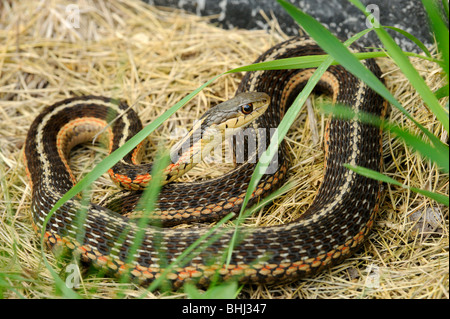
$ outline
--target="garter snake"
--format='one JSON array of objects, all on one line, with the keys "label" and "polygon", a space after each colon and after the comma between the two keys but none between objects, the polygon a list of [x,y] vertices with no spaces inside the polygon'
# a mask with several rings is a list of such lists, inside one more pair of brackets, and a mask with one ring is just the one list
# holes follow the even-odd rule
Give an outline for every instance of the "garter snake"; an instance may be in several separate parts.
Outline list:
[{"label": "garter snake", "polygon": [[[230,264],[224,266],[220,261],[220,256],[228,245],[235,229],[224,229],[223,233],[186,264],[176,267],[166,277],[177,288],[187,280],[194,280],[200,285],[207,285],[215,275],[225,280],[235,276],[242,283],[271,283],[295,280],[336,264],[350,255],[363,242],[372,226],[379,203],[381,185],[376,181],[359,175],[343,167],[344,162],[379,171],[382,161],[380,128],[354,120],[331,118],[326,129],[324,177],[315,199],[300,219],[287,224],[268,227],[239,229],[240,239],[234,248]],[[168,263],[173,262],[186,249],[209,230],[205,226],[182,229],[146,227],[141,245],[136,252],[132,263],[127,263],[129,250],[138,228],[128,217],[98,204],[90,203],[82,227],[84,236],[78,241],[76,235],[80,230],[74,221],[82,204],[78,197],[68,201],[53,214],[45,226],[45,240],[49,247],[62,246],[79,254],[81,259],[114,274],[130,273],[133,278],[146,285],[162,274],[161,252]],[[65,157],[70,148],[101,130],[120,113],[127,109],[126,104],[106,97],[83,96],[61,101],[45,109],[32,124],[27,137],[25,149],[25,161],[32,188],[32,205],[33,224],[40,232],[50,208],[75,184]],[[255,165],[251,160],[258,152],[243,151],[244,161],[230,172],[218,178],[194,183],[170,183],[163,187],[159,198],[157,214],[168,225],[186,221],[206,221],[220,218],[231,212],[238,212]],[[265,112],[250,125],[250,134],[243,139],[248,146],[259,130],[277,127],[285,111],[313,73],[314,69],[248,71],[236,92],[266,92],[272,101]],[[383,99],[340,65],[329,66],[316,88],[331,95],[334,102],[349,106],[356,112],[366,112],[382,117],[386,106]],[[303,37],[291,39],[274,46],[259,57],[256,62],[324,53],[312,39]],[[274,161],[275,172],[264,175],[252,195],[250,205],[270,193],[285,181],[289,165],[285,142],[281,142]],[[142,127],[134,111],[127,111],[105,130],[102,138],[111,151],[123,144]],[[141,182],[149,180],[148,167],[135,166],[138,149],[125,156],[110,173],[122,185],[132,189]],[[381,72],[374,60],[363,60],[366,67],[379,77]],[[266,135],[255,149],[266,148],[271,134]],[[127,205],[127,196],[119,201],[123,207]],[[361,50],[357,45],[351,45],[351,51]]]}]

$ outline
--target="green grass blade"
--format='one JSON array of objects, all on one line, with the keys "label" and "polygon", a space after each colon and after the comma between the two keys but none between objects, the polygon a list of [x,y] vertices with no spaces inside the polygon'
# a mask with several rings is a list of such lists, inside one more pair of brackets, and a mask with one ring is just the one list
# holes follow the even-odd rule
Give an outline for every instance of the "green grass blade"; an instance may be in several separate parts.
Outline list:
[{"label": "green grass blade", "polygon": [[[294,69],[313,68],[318,66],[325,61],[325,59],[329,57],[328,53],[323,55],[319,55],[295,57],[275,60],[276,61],[268,61],[257,63],[247,66],[239,67],[229,71],[228,73],[231,73],[247,71],[268,70]],[[390,57],[386,52],[379,51],[374,51],[372,52],[362,52],[354,53],[354,55],[358,60],[362,60],[371,58],[384,57]],[[439,62],[439,60],[414,53],[410,52],[405,52],[405,55],[419,58],[427,60],[434,62]],[[336,65],[341,64],[333,59],[332,65]],[[367,29],[367,31],[371,31],[371,29]]]},{"label": "green grass blade", "polygon": [[50,264],[46,256],[45,251],[45,245],[41,245],[41,255],[43,256],[43,260],[45,267],[49,270],[50,274],[54,280],[55,282],[55,287],[60,290],[62,294],[65,298],[76,299],[80,299],[81,297],[80,295],[66,285],[66,283],[60,278],[58,274],[53,268]]},{"label": "green grass blade", "polygon": [[381,26],[386,29],[390,29],[397,32],[401,34],[410,40],[418,46],[427,56],[431,58],[431,54],[430,52],[422,42],[417,38],[408,32],[403,30],[402,29],[391,26]]},{"label": "green grass blade", "polygon": [[440,88],[434,93],[437,99],[440,99],[449,96],[449,84],[446,84],[446,85]]},{"label": "green grass blade", "polygon": [[444,195],[433,192],[426,190],[420,189],[413,187],[409,187],[391,178],[376,171],[371,170],[363,167],[344,164],[344,166],[353,171],[361,175],[377,180],[411,190],[412,191],[420,194],[430,198],[434,200],[439,203],[449,206],[449,197]]},{"label": "green grass blade", "polygon": [[[450,132],[449,119],[449,113],[440,105],[438,100],[418,72],[413,66],[407,57],[403,53],[403,52],[384,28],[373,28],[384,45],[386,50],[410,82],[420,95],[424,101],[437,118],[443,125],[446,131]],[[365,6],[358,0],[348,0],[362,11],[367,16],[369,15],[365,10]],[[446,57],[443,52],[443,60],[447,59],[447,63],[446,70],[444,64],[444,70],[448,75],[448,54]],[[447,52],[448,50],[448,29],[447,31]],[[431,3],[431,1],[422,1],[424,2]],[[426,8],[429,6],[424,4]],[[439,38],[438,40],[438,47],[439,45]]]},{"label": "green grass blade", "polygon": [[[438,147],[443,149],[443,143],[428,130],[415,120],[409,113],[393,96],[375,75],[362,65],[356,57],[334,36],[323,26],[313,18],[291,4],[283,0],[277,0],[294,19],[298,23],[307,31],[310,36],[316,40],[318,44],[336,60],[350,72],[362,80],[385,99],[395,106],[420,128],[421,131]],[[447,127],[448,125],[448,116],[447,118]],[[374,28],[375,32],[378,29]],[[385,32],[385,30],[378,28]],[[443,108],[439,105],[441,109]]]},{"label": "green grass blade", "polygon": [[252,215],[253,213],[262,208],[271,202],[276,198],[286,193],[294,187],[295,187],[295,183],[293,182],[288,182],[278,189],[266,197],[260,200],[258,203],[251,207],[247,209],[244,215],[244,219],[248,216]]},{"label": "green grass blade", "polygon": [[226,282],[218,286],[213,287],[202,294],[194,285],[190,284],[185,284],[184,289],[187,294],[189,299],[235,299],[239,290],[238,285],[236,281],[229,281],[231,282]]},{"label": "green grass blade", "polygon": [[[149,185],[150,186],[145,189],[141,198],[138,204],[137,210],[142,212],[142,216],[137,223],[138,229],[134,236],[134,239],[127,256],[126,264],[130,264],[135,261],[135,254],[143,242],[147,226],[151,221],[151,215],[154,211],[155,207],[162,184],[164,167],[165,169],[170,161],[170,157],[169,153],[163,154],[159,151],[151,171],[152,179]],[[157,233],[154,239],[154,246],[161,256],[160,260],[164,261],[165,257],[161,251],[160,243],[162,239],[161,234]],[[127,271],[122,278],[122,282],[129,282],[130,273]]]},{"label": "green grass blade", "polygon": [[449,5],[448,0],[442,0],[441,2],[443,6],[445,15],[446,15],[447,20],[449,20],[450,19],[449,14]]},{"label": "green grass blade", "polygon": [[[246,195],[245,195],[236,225],[234,234],[232,238],[229,246],[226,264],[230,264],[233,248],[236,246],[239,233],[238,227],[245,216],[244,211],[253,191],[254,191],[262,176],[266,171],[272,158],[278,150],[278,146],[284,138],[300,111],[306,100],[312,92],[317,83],[333,61],[333,58],[329,55],[321,65],[319,65],[301,92],[289,108],[279,125],[276,133],[272,137],[269,146],[262,156],[266,161],[259,160],[249,183]],[[361,36],[371,30],[367,30],[358,34],[347,41],[346,41],[345,45],[349,45],[355,41]]]},{"label": "green grass blade", "polygon": [[199,254],[198,248],[212,241],[214,241],[220,237],[222,232],[225,231],[220,227],[232,218],[233,218],[234,214],[230,213],[223,218],[213,227],[206,233],[200,237],[190,246],[179,255],[168,267],[164,269],[159,277],[154,281],[151,284],[147,289],[149,291],[153,291],[158,288],[161,283],[172,270],[176,267],[182,267],[188,260],[194,258],[192,257],[195,253]]},{"label": "green grass blade", "polygon": [[[439,6],[439,2],[435,0],[422,0],[422,3],[426,10],[428,15],[430,25],[436,40],[439,52],[442,54],[443,62],[442,66],[446,74],[448,80],[449,72],[449,30],[446,24],[443,20],[440,11]],[[448,1],[446,6],[445,4],[446,0],[442,1],[444,5],[444,10],[448,11]]]},{"label": "green grass blade", "polygon": [[362,113],[360,112],[357,114],[352,110],[347,107],[339,105],[332,106],[330,105],[322,105],[322,111],[326,114],[332,114],[335,116],[346,119],[356,119],[362,122],[378,126],[395,134],[403,140],[409,146],[420,153],[424,157],[436,163],[444,172],[449,173],[449,159],[448,154],[449,150],[448,148],[443,152],[429,144],[423,141],[423,139],[401,128],[394,124],[367,113]]}]

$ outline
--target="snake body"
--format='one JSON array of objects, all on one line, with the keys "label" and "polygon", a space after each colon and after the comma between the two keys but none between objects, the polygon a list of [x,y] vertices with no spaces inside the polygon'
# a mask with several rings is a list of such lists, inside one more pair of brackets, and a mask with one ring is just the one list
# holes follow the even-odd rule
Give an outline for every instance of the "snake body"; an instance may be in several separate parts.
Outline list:
[{"label": "snake body", "polygon": [[[190,279],[201,285],[208,285],[213,277],[225,280],[235,278],[244,283],[270,283],[290,281],[314,274],[341,261],[354,252],[367,236],[378,208],[381,188],[379,182],[359,175],[345,168],[344,162],[380,171],[382,161],[380,128],[357,121],[331,118],[326,130],[324,178],[315,199],[300,219],[284,225],[256,228],[239,228],[238,242],[234,248],[228,265],[224,265],[221,258],[234,234],[235,228],[222,228],[219,235],[209,234],[207,227],[195,227],[184,229],[161,228],[149,226],[142,230],[135,222],[113,210],[93,203],[85,204],[77,197],[69,200],[53,214],[45,225],[45,240],[50,247],[63,246],[78,254],[81,259],[116,275],[128,273],[141,284],[147,284],[159,277],[167,265],[173,262],[193,243],[204,235],[202,249],[191,259],[175,266],[165,276],[177,288]],[[111,151],[122,145],[142,127],[134,111],[122,112],[128,108],[125,103],[104,97],[84,96],[62,101],[46,108],[32,124],[27,137],[25,149],[25,161],[32,187],[32,212],[34,225],[40,232],[48,213],[54,205],[75,183],[66,159],[69,148],[101,130],[119,114],[123,113],[105,132],[101,138]],[[245,153],[244,160],[235,169],[219,178],[193,183],[171,183],[162,188],[156,213],[162,221],[168,225],[186,221],[205,221],[219,219],[232,211],[238,213],[255,165],[251,153]],[[265,92],[270,96],[271,102],[266,112],[254,121],[253,132],[257,132],[256,128],[277,128],[285,111],[313,73],[314,69],[278,70],[248,72],[244,77],[237,92]],[[355,112],[366,112],[383,117],[385,106],[384,100],[340,65],[329,68],[319,82],[317,89],[331,94],[334,102],[350,106]],[[273,47],[260,56],[256,62],[306,55],[325,54],[312,39],[301,37],[288,40]],[[265,174],[254,191],[249,206],[269,194],[283,183],[288,172],[288,158],[284,141],[279,147],[273,174]],[[132,151],[110,172],[123,184],[133,183],[146,174],[136,171],[135,159],[137,151]],[[130,258],[129,253],[136,235],[141,229],[143,233],[142,243]],[[376,75],[381,76],[377,63],[370,59],[362,62]],[[82,207],[88,212],[81,222],[77,218]],[[259,143],[257,148],[263,148],[269,143]],[[350,50],[359,51],[358,46],[353,45]],[[119,202],[126,206],[126,197]],[[124,171],[124,165],[132,171]]]}]

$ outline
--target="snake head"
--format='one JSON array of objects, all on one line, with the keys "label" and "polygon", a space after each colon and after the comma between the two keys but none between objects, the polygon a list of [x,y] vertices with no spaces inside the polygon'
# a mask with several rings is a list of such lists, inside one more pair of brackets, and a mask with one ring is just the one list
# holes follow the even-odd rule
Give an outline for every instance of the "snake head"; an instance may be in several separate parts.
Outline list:
[{"label": "snake head", "polygon": [[201,161],[214,148],[222,143],[223,139],[235,134],[238,130],[244,127],[262,115],[267,109],[270,103],[270,96],[265,93],[257,92],[246,92],[238,94],[233,98],[217,105],[207,111],[203,115],[194,125],[190,132],[186,135],[171,148],[171,156],[172,162],[178,164],[183,163],[184,166]]},{"label": "snake head", "polygon": [[233,98],[219,104],[205,112],[200,121],[203,129],[210,128],[222,131],[229,129],[235,129],[244,127],[263,114],[267,109],[270,103],[270,96],[265,93],[259,92],[245,92],[238,94]]}]

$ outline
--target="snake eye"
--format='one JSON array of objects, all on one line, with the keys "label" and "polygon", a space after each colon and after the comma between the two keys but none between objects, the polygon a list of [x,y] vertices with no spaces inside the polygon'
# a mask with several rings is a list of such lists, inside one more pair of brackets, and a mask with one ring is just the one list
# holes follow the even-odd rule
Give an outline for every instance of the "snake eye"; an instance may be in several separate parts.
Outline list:
[{"label": "snake eye", "polygon": [[241,106],[241,110],[243,114],[250,114],[253,110],[253,104],[251,103],[247,103],[249,104],[245,104]]}]

